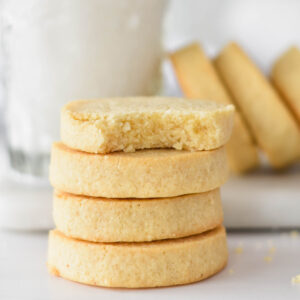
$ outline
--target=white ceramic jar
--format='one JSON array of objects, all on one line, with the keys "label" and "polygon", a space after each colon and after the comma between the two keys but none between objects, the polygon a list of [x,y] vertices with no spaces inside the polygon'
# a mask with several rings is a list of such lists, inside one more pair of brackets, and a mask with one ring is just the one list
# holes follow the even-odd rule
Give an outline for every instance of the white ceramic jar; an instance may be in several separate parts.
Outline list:
[{"label": "white ceramic jar", "polygon": [[124,0],[120,1],[102,0],[5,0],[1,2],[3,56],[4,66],[6,121],[6,137],[11,166],[22,173],[27,173],[37,176],[47,176],[48,156],[52,141],[59,139],[59,112],[62,105],[69,100],[112,96],[143,95],[152,94],[157,90],[162,52],[161,41],[162,24],[166,1],[162,0],[143,1],[139,0]]},{"label": "white ceramic jar", "polygon": [[160,67],[162,56],[162,29],[166,0],[38,0],[0,0],[0,38],[1,44],[0,77],[4,87],[0,92],[1,99],[0,104],[0,123],[5,110],[5,135],[0,131],[0,146],[4,143],[6,156],[0,150],[0,174],[0,227],[25,230],[47,229],[53,226],[51,213],[52,191],[47,180],[48,174],[49,156],[52,140],[59,140],[60,109],[68,100],[120,96],[147,95],[158,92],[160,78]]}]

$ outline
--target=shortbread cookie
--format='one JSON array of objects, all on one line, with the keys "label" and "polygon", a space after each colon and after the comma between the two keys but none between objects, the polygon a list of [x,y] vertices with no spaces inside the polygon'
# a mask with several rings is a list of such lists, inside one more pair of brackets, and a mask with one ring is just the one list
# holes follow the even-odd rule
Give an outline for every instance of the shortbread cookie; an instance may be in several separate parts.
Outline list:
[{"label": "shortbread cookie", "polygon": [[[185,96],[192,98],[208,99],[213,100],[219,103],[228,104],[233,104],[231,97],[228,93],[212,64],[198,44],[194,43],[171,54],[170,58],[173,64],[178,81]],[[253,140],[248,129],[239,112],[236,110],[235,117],[235,122],[231,138],[226,146],[230,166],[233,171],[237,173],[241,173],[257,167],[259,163],[258,154]]]},{"label": "shortbread cookie", "polygon": [[291,47],[288,51],[283,54],[274,65],[272,71],[271,76],[275,85],[278,89],[290,107],[295,116],[300,124],[300,50],[295,47]]},{"label": "shortbread cookie", "polygon": [[56,189],[70,193],[91,196],[111,198],[146,198],[169,197],[187,194],[205,192],[216,188],[224,184],[228,176],[228,167],[224,147],[214,150],[193,152],[168,149],[141,150],[134,153],[116,152],[108,154],[94,154],[73,150],[61,143],[54,143],[52,149],[50,169],[50,180],[52,184]]},{"label": "shortbread cookie", "polygon": [[118,151],[133,152],[138,149],[161,148],[173,148],[179,150],[208,150],[217,148],[225,144],[229,139],[233,123],[234,106],[230,105],[222,105],[209,101],[202,100],[192,101],[187,99],[150,97],[141,97],[137,98],[119,98],[79,101],[70,102],[62,109],[61,120],[61,136],[63,143],[71,148],[92,153],[107,153]]},{"label": "shortbread cookie", "polygon": [[56,228],[67,236],[95,242],[140,242],[183,237],[201,233],[214,228],[223,223],[223,215],[219,189],[199,194],[193,194],[169,198],[147,199],[124,199],[124,200],[101,198],[94,198],[83,196],[76,196],[55,190],[54,197],[53,215]]},{"label": "shortbread cookie", "polygon": [[96,243],[73,239],[65,236],[57,230],[51,231],[49,237],[48,266],[50,272],[55,275],[71,280],[87,284],[110,287],[137,288],[168,286],[191,283],[202,280],[220,271],[226,264],[228,256],[226,241],[226,234],[223,227],[219,227],[211,231],[185,238],[143,243]]},{"label": "shortbread cookie", "polygon": [[218,70],[249,125],[259,145],[266,153],[272,166],[277,168],[284,167],[297,159],[300,152],[300,131],[296,122],[278,94],[258,69],[241,49],[233,43],[226,46],[216,59],[216,65]]}]

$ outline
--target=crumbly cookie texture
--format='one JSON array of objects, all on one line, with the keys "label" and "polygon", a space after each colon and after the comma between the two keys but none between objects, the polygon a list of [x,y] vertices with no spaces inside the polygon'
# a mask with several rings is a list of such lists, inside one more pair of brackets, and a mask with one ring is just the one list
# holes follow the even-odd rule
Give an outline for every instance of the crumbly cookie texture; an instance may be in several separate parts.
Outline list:
[{"label": "crumbly cookie texture", "polygon": [[223,212],[220,197],[219,188],[215,190],[203,193],[168,198],[148,199],[126,199],[122,200],[81,196],[77,196],[58,191],[54,192],[53,215],[56,228],[67,236],[84,240],[99,242],[137,242],[158,240],[183,237],[201,233],[205,231],[210,230],[222,224],[223,220]]},{"label": "crumbly cookie texture", "polygon": [[276,168],[281,168],[286,166],[297,160],[300,154],[300,131],[297,123],[279,95],[260,71],[237,44],[231,43],[224,48],[215,60],[215,64],[221,76],[246,120],[257,142],[266,154],[272,166]]},{"label": "crumbly cookie texture", "polygon": [[[175,52],[170,55],[170,59],[173,64],[175,72],[182,90],[186,97],[191,98],[210,99],[222,104],[233,104],[233,101],[231,97],[224,86],[213,65],[207,57],[202,49],[198,44],[194,43]],[[254,141],[240,113],[236,110],[234,122],[234,126],[230,140],[226,145],[227,152],[230,166],[232,171],[236,173],[242,173],[250,170],[258,166],[259,163],[258,154]]]},{"label": "crumbly cookie texture", "polygon": [[63,144],[58,142],[53,144],[51,156],[50,171],[50,179],[51,183],[56,189],[70,193],[90,196],[112,198],[147,198],[170,197],[188,194],[205,192],[219,187],[226,182],[228,175],[228,166],[224,147],[215,150],[190,152],[170,149],[141,150],[134,153],[116,152],[108,154],[94,154],[73,150]]},{"label": "crumbly cookie texture", "polygon": [[133,152],[139,149],[162,148],[173,148],[179,150],[208,150],[220,147],[226,143],[230,137],[233,124],[234,106],[217,104],[211,101],[199,100],[192,101],[187,99],[155,97],[135,97],[130,98],[119,98],[73,101],[63,107],[61,115],[61,140],[71,148],[92,153],[108,153],[118,151]]},{"label": "crumbly cookie texture", "polygon": [[185,238],[143,243],[96,243],[73,239],[65,236],[57,230],[51,231],[49,235],[48,266],[50,272],[55,275],[71,280],[87,284],[110,287],[140,288],[177,285],[190,283],[205,279],[221,270],[226,264],[228,256],[225,228],[219,227],[214,230],[197,235]]},{"label": "crumbly cookie texture", "polygon": [[271,72],[271,76],[275,85],[276,86],[294,114],[294,115],[298,121],[299,126],[300,124],[300,49],[296,47],[292,47],[282,55],[275,63]]}]

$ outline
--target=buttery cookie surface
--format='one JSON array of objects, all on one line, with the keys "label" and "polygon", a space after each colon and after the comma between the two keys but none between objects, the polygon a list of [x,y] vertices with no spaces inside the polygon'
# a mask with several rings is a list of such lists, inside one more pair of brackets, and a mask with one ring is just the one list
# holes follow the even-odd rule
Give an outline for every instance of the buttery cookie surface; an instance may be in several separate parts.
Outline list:
[{"label": "buttery cookie surface", "polygon": [[274,83],[277,88],[290,107],[298,121],[299,126],[300,124],[300,50],[295,47],[291,47],[288,51],[283,54],[275,63],[273,67],[271,75]]},{"label": "buttery cookie surface", "polygon": [[95,100],[84,100],[71,102],[63,107],[61,115],[61,138],[64,144],[74,149],[92,153],[108,153],[118,151],[133,152],[139,149],[162,148],[173,148],[179,150],[208,150],[218,148],[225,144],[230,137],[233,121],[234,107],[230,105],[222,105],[210,101],[200,100],[191,101],[187,99],[155,97],[140,97],[138,98],[110,98]]},{"label": "buttery cookie surface", "polygon": [[265,152],[272,166],[276,168],[282,168],[294,162],[299,158],[300,148],[300,131],[297,123],[279,95],[260,71],[238,45],[231,43],[224,48],[215,60],[216,67],[247,122],[258,144]]},{"label": "buttery cookie surface", "polygon": [[[210,99],[222,104],[233,104],[231,97],[221,81],[213,65],[198,44],[192,44],[175,52],[170,55],[170,58],[173,64],[175,72],[182,90],[186,97],[195,99],[196,98]],[[229,162],[231,168],[234,172],[239,173],[245,172],[258,166],[259,163],[257,150],[250,133],[240,113],[237,110],[235,113],[234,126],[230,140],[226,145]]]},{"label": "buttery cookie surface", "polygon": [[77,196],[58,191],[54,193],[53,215],[56,228],[61,232],[67,236],[84,240],[99,242],[137,242],[158,240],[183,237],[201,233],[209,230],[221,225],[223,219],[223,215],[219,189],[207,192],[169,198],[147,199],[123,199],[123,200],[103,198],[98,198],[82,196]]},{"label": "buttery cookie surface", "polygon": [[177,285],[190,283],[202,280],[218,272],[226,265],[228,255],[225,230],[222,226],[208,232],[185,238],[143,243],[98,243],[88,242],[69,238],[56,230],[51,231],[49,235],[48,264],[49,271],[55,275],[68,279],[86,284],[110,287],[139,288]]},{"label": "buttery cookie surface", "polygon": [[225,183],[228,177],[228,166],[224,147],[215,150],[190,152],[167,149],[141,150],[134,153],[118,152],[107,154],[94,154],[73,150],[63,144],[58,142],[53,144],[51,156],[50,171],[50,180],[52,185],[59,190],[74,194],[98,197],[115,198],[147,198],[170,197],[188,194],[205,192],[219,187]]}]

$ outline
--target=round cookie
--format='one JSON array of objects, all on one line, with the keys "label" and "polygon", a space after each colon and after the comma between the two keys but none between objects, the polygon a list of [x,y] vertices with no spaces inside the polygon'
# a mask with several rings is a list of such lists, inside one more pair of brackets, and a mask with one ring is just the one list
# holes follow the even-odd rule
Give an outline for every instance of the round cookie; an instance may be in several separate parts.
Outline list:
[{"label": "round cookie", "polygon": [[[174,68],[174,70],[181,88],[187,98],[212,99],[218,103],[229,104],[234,104],[233,100],[220,79],[213,64],[200,46],[196,42],[178,50],[170,55],[170,58]],[[255,144],[243,118],[238,110],[236,110],[234,118],[234,125],[231,137],[229,141],[226,145],[229,165],[234,173],[243,173],[255,168],[259,165],[258,153]]]},{"label": "round cookie", "polygon": [[54,221],[58,230],[67,236],[84,240],[99,242],[137,242],[158,240],[183,237],[201,233],[216,227],[222,223],[223,219],[223,212],[220,197],[219,188],[208,192],[168,198],[146,199],[122,199],[124,200],[101,198],[94,198],[83,196],[77,196],[58,191],[54,192],[54,202],[53,211]]},{"label": "round cookie", "polygon": [[215,229],[198,235],[185,238],[143,243],[98,243],[88,242],[69,238],[56,230],[51,231],[49,237],[48,265],[49,271],[55,275],[71,280],[87,284],[110,287],[139,288],[177,285],[190,283],[202,280],[220,271],[226,264],[228,256],[225,228],[219,227]]},{"label": "round cookie", "polygon": [[93,100],[84,100],[72,101],[63,107],[61,113],[61,140],[71,148],[92,153],[108,153],[118,151],[133,152],[140,149],[169,148],[180,150],[209,150],[221,147],[229,140],[233,124],[234,106],[221,104],[206,100],[162,97],[125,97],[121,98],[105,98]]},{"label": "round cookie", "polygon": [[294,46],[293,46],[282,55],[275,63],[272,69],[271,76],[275,85],[280,92],[286,102],[290,108],[297,120],[300,126],[300,62],[300,49]]},{"label": "round cookie", "polygon": [[236,43],[230,43],[219,54],[215,61],[215,65],[220,75],[245,119],[255,139],[260,147],[265,153],[271,165],[275,168],[282,168],[291,164],[299,159],[300,147],[300,133],[298,125],[279,95],[262,73],[241,48]]},{"label": "round cookie", "polygon": [[50,172],[50,180],[52,185],[57,189],[70,193],[90,196],[112,198],[147,198],[170,197],[187,194],[195,193],[199,193],[212,190],[224,184],[228,177],[228,169],[225,150],[224,147],[214,150],[193,152],[168,149],[143,150],[132,153],[118,152],[107,154],[92,154],[71,149],[59,142],[53,144],[51,157]]}]

